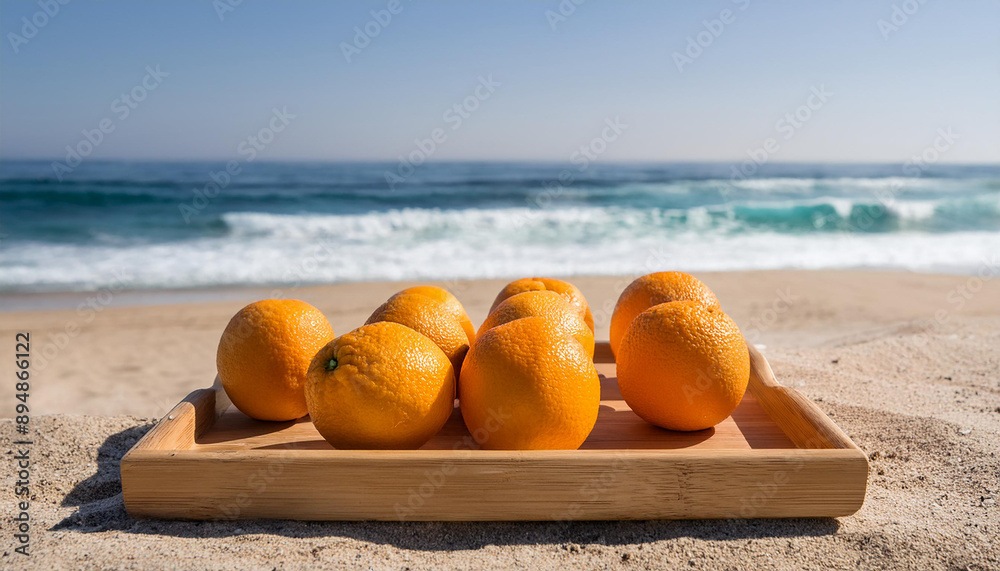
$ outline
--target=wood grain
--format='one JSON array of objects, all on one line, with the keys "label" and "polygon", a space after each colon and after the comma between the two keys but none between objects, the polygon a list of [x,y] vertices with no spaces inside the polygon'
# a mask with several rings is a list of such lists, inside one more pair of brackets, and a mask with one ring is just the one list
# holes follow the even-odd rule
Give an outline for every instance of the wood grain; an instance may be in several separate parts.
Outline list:
[{"label": "wood grain", "polygon": [[122,459],[123,492],[127,509],[135,517],[208,519],[223,518],[286,518],[316,520],[540,520],[843,516],[861,508],[867,480],[867,458],[816,406],[796,392],[779,385],[762,355],[751,346],[752,371],[749,390],[734,414],[711,430],[683,434],[653,427],[635,416],[620,397],[608,345],[600,342],[594,355],[602,378],[602,403],[596,427],[579,451],[481,451],[456,411],[441,432],[418,451],[344,451],[331,448],[307,419],[284,423],[257,422],[226,406],[220,387],[192,392]]}]

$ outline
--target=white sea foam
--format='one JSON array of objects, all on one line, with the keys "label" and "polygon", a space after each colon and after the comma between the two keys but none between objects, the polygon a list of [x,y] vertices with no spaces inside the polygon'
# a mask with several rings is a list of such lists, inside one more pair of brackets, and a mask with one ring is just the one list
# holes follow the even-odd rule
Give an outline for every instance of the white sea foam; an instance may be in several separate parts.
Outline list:
[{"label": "white sea foam", "polygon": [[939,202],[935,201],[922,201],[915,200],[911,201],[894,201],[888,204],[888,210],[901,219],[912,221],[918,221],[929,220],[935,215]]},{"label": "white sea foam", "polygon": [[129,288],[159,288],[262,284],[293,285],[349,281],[505,277],[532,274],[571,275],[610,275],[642,273],[668,267],[695,271],[756,269],[881,267],[931,271],[944,269],[971,271],[1000,252],[1000,232],[793,233],[704,231],[703,220],[684,226],[672,224],[678,213],[655,210],[623,210],[592,208],[537,210],[515,208],[491,210],[406,210],[356,215],[320,215],[230,214],[224,218],[232,230],[226,236],[168,243],[64,245],[26,242],[7,251],[0,263],[0,289],[91,289],[115,283],[121,273],[130,276]]}]

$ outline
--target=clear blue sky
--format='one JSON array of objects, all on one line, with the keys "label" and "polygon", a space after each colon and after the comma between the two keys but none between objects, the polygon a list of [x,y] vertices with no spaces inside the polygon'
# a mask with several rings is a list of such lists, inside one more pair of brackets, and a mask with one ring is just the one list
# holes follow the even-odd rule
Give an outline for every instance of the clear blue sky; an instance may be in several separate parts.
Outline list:
[{"label": "clear blue sky", "polygon": [[[220,19],[212,2],[71,1],[15,51],[11,40],[41,8],[35,1],[3,0],[0,6],[0,154],[4,158],[57,158],[104,118],[111,118],[115,128],[93,153],[94,158],[211,159],[236,157],[238,143],[267,125],[274,107],[285,107],[297,117],[261,154],[269,159],[394,159],[441,127],[448,137],[434,152],[433,159],[512,159],[565,160],[581,145],[600,135],[605,119],[618,116],[629,127],[601,158],[608,160],[733,160],[770,137],[780,137],[776,161],[902,161],[934,142],[936,129],[950,127],[961,137],[942,159],[948,162],[999,162],[1000,150],[1000,2],[926,2],[886,39],[877,22],[890,19],[903,0],[834,2],[606,2],[587,0],[553,30],[545,12],[558,10],[559,2],[407,3],[348,64],[341,48],[389,2],[245,1]],[[111,108],[116,98],[141,83],[147,66],[158,66],[169,75],[123,120]],[[455,130],[442,116],[449,107],[474,94],[479,76],[490,76],[501,85]],[[680,72],[673,57],[725,9],[732,10],[731,22]],[[812,86],[834,94],[786,140],[775,123],[807,101]]]}]

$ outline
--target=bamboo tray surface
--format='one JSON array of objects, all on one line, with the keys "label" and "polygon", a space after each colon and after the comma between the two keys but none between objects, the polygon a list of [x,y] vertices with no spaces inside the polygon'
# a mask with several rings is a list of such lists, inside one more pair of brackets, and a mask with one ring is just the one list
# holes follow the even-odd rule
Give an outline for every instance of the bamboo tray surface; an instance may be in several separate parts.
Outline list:
[{"label": "bamboo tray surface", "polygon": [[194,392],[181,402],[121,460],[122,482],[126,507],[132,516],[203,519],[256,517],[325,520],[519,520],[841,516],[853,513],[863,504],[868,472],[867,458],[841,430],[808,399],[776,382],[765,358],[751,346],[751,380],[744,399],[730,417],[712,429],[689,433],[668,431],[646,423],[630,410],[618,391],[614,362],[607,343],[598,343],[595,359],[601,378],[601,403],[597,424],[581,449],[572,451],[488,451],[479,449],[463,422],[457,407],[444,428],[418,451],[345,451],[333,449],[318,433],[308,418],[280,423],[255,421],[234,409],[219,386]]},{"label": "bamboo tray surface", "polygon": [[[597,365],[602,377],[602,399],[597,426],[580,450],[639,449],[727,449],[734,450],[795,448],[794,444],[768,416],[753,395],[748,395],[731,417],[713,429],[689,433],[665,431],[647,423],[634,414],[623,401],[615,382],[613,365]],[[192,450],[219,451],[283,449],[308,450],[335,450],[318,433],[308,418],[282,423],[262,423],[248,417],[231,407],[218,418],[209,430],[195,439]],[[456,443],[470,436],[457,407],[447,423],[435,437],[423,446],[420,450],[452,450]]]}]

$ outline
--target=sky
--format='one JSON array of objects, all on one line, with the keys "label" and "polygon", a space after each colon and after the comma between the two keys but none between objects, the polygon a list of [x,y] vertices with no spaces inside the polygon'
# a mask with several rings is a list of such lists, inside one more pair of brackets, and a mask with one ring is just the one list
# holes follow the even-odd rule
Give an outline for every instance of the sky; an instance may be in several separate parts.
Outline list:
[{"label": "sky", "polygon": [[776,2],[718,0],[691,2],[528,1],[483,3],[390,1],[354,2],[219,0],[215,2],[3,0],[0,7],[0,159],[63,158],[74,148],[103,159],[236,159],[249,140],[263,158],[274,160],[396,160],[417,154],[432,160],[521,160],[566,161],[583,147],[615,161],[731,161],[755,155],[782,162],[901,162],[921,152],[947,132],[954,141],[940,162],[1000,163],[1000,3],[994,1],[946,2],[931,0]]}]

